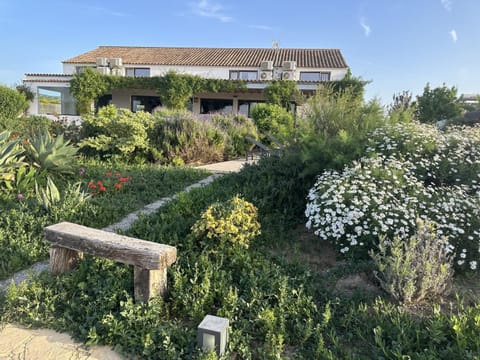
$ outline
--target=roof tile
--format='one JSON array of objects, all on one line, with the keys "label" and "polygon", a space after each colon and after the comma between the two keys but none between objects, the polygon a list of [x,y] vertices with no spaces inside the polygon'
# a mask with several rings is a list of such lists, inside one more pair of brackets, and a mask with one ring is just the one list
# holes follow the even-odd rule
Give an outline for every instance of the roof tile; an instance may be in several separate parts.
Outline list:
[{"label": "roof tile", "polygon": [[273,61],[276,67],[282,66],[283,61],[296,61],[298,67],[321,68],[346,68],[347,65],[339,49],[311,49],[275,48],[185,48],[163,47],[137,47],[115,46],[101,46],[96,49],[64,61],[64,63],[95,63],[98,57],[121,57],[124,64],[135,65],[139,64],[162,65],[203,66],[259,67],[261,61]]}]

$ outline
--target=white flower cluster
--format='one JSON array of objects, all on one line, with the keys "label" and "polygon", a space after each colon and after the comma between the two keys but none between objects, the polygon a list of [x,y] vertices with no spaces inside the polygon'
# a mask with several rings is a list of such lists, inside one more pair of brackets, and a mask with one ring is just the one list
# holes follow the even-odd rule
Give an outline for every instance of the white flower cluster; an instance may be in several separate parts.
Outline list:
[{"label": "white flower cluster", "polygon": [[[380,155],[376,157],[366,157],[340,172],[327,171],[320,175],[308,195],[308,202],[305,214],[308,220],[306,226],[313,229],[315,234],[321,238],[335,242],[341,253],[361,256],[376,245],[380,236],[408,238],[416,229],[416,218],[436,222],[438,235],[448,236],[448,250],[454,254],[456,268],[476,270],[480,255],[480,200],[478,182],[479,178],[478,169],[474,177],[469,166],[476,165],[480,171],[480,131],[476,128],[469,133],[464,129],[454,129],[444,135],[431,126],[415,124],[401,124],[390,127],[380,128],[373,133],[372,142],[368,150]],[[461,173],[463,177],[453,184],[445,184],[451,173]],[[425,181],[436,178],[440,181]]]},{"label": "white flower cluster", "polygon": [[448,186],[462,184],[469,187],[470,192],[478,192],[480,188],[480,127],[452,127],[443,132],[433,125],[413,123],[402,123],[379,128],[372,133],[367,153],[379,154],[386,157],[403,158],[409,160],[413,166],[413,170],[417,176],[428,183],[438,186]]}]

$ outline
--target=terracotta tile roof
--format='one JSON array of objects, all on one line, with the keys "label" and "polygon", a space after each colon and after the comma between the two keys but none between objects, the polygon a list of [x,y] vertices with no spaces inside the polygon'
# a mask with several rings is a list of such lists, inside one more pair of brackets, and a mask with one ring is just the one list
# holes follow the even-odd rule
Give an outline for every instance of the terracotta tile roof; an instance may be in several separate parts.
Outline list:
[{"label": "terracotta tile roof", "polygon": [[265,48],[180,48],[158,47],[134,47],[112,46],[101,46],[96,49],[64,61],[64,63],[95,63],[98,57],[121,57],[124,64],[172,65],[189,66],[218,66],[241,67],[259,67],[261,61],[273,61],[275,66],[282,66],[283,61],[296,61],[298,67],[321,68],[346,68],[347,65],[339,49],[321,49]]},{"label": "terracotta tile roof", "polygon": [[26,73],[25,76],[33,76],[50,77],[72,77],[72,74],[54,73]]}]

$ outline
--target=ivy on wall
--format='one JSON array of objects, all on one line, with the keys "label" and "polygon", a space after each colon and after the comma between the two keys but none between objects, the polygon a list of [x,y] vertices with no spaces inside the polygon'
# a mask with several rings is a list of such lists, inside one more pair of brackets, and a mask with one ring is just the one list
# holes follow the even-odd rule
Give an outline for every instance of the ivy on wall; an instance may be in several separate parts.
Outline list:
[{"label": "ivy on wall", "polygon": [[124,77],[108,75],[102,75],[90,68],[86,68],[81,74],[75,74],[70,83],[71,94],[77,99],[77,104],[78,111],[82,114],[89,112],[91,109],[91,104],[101,96],[110,93],[115,89],[148,89],[156,91],[160,98],[163,105],[171,109],[185,109],[190,98],[195,94],[203,92],[222,92],[241,91],[246,90],[245,82],[240,80],[210,79],[203,78],[199,76],[169,72],[163,76],[153,77]]}]

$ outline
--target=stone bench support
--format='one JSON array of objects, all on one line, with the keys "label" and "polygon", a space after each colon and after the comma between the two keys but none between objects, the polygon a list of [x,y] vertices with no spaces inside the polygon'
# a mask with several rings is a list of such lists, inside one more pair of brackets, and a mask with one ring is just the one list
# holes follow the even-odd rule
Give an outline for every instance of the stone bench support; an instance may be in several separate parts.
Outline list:
[{"label": "stone bench support", "polygon": [[134,293],[136,301],[146,301],[157,296],[164,296],[167,290],[167,268],[175,262],[177,254],[175,247],[129,237],[66,222],[49,226],[44,229],[46,241],[52,244],[50,252],[50,262],[51,272],[55,275],[64,273],[72,269],[83,256],[83,253],[106,258],[122,263],[134,266]]}]

